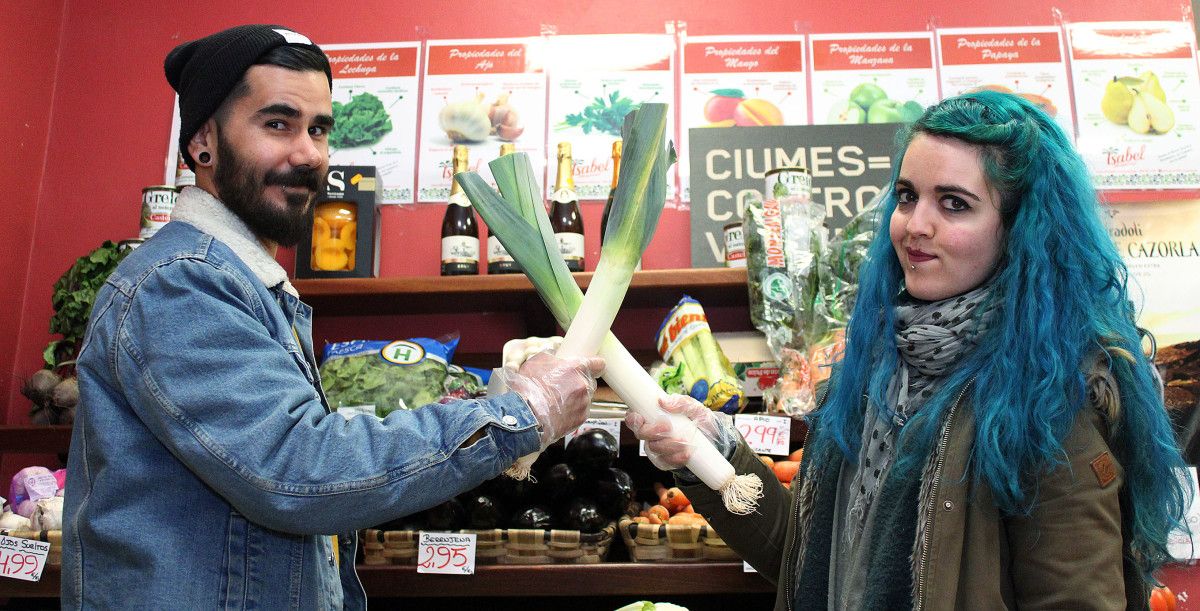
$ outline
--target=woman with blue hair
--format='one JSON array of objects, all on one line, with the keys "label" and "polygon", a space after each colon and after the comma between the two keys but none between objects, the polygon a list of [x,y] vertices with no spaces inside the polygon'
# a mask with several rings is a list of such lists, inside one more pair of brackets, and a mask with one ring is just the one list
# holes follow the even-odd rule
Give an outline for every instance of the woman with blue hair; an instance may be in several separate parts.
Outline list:
[{"label": "woman with blue hair", "polygon": [[[1065,134],[1048,115],[1018,96],[980,91],[944,100],[903,131],[893,181],[879,209],[880,225],[863,266],[843,356],[813,416],[803,462],[791,489],[768,483],[758,513],[742,517],[724,511],[720,499],[683,469],[691,448],[664,424],[631,414],[626,420],[660,468],[671,469],[698,511],[707,516],[723,539],[777,586],[776,609],[1106,609],[1145,608],[1154,571],[1168,560],[1167,537],[1181,522],[1188,492],[1174,470],[1183,467],[1152,365],[1143,352],[1129,304],[1127,270],[1109,236],[1084,164]],[[741,471],[776,481],[724,417],[685,397],[670,397],[662,407],[691,418]]]}]

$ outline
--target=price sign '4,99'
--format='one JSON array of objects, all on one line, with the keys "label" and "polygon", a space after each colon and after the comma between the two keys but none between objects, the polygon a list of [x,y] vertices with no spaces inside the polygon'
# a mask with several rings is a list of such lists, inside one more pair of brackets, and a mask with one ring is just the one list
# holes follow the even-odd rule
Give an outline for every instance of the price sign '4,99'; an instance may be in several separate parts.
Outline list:
[{"label": "price sign '4,99'", "polygon": [[473,574],[475,566],[476,534],[441,533],[421,532],[418,543],[417,573],[464,574]]},{"label": "price sign '4,99'", "polygon": [[17,538],[0,535],[0,576],[28,581],[38,581],[42,573],[50,547],[48,542]]}]

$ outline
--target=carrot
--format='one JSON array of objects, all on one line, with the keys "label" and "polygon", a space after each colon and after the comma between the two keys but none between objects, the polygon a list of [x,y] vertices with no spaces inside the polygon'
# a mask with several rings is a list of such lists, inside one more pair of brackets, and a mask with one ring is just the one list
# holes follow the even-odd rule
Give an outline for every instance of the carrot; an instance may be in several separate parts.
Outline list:
[{"label": "carrot", "polygon": [[763,455],[758,456],[761,462],[769,468],[773,468],[775,462],[771,457]]},{"label": "carrot", "polygon": [[689,525],[694,524],[701,524],[702,517],[697,514],[678,513],[670,518],[667,523],[672,525],[685,524]]},{"label": "carrot", "polygon": [[788,456],[788,460],[792,461],[801,462],[804,450],[803,448],[799,448],[794,451]]},{"label": "carrot", "polygon": [[664,504],[673,514],[681,511],[691,503],[680,489],[676,487],[672,487],[663,495]]},{"label": "carrot", "polygon": [[682,513],[696,513],[694,510],[693,505],[689,503],[681,512]]},{"label": "carrot", "polygon": [[799,468],[800,463],[795,461],[776,461],[774,468],[775,474],[779,481],[784,483],[791,482],[794,478]]},{"label": "carrot", "polygon": [[660,521],[657,523],[664,523],[670,518],[670,513],[668,509],[661,505],[654,505],[648,510],[648,514],[652,522],[656,518]]}]

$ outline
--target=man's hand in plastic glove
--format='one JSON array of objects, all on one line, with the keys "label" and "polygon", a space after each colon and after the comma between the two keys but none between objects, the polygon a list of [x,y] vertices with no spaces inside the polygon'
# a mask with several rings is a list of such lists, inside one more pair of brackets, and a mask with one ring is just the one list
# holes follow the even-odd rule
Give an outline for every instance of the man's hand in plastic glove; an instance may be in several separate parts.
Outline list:
[{"label": "man's hand in plastic glove", "polygon": [[[646,442],[646,455],[656,467],[665,471],[675,471],[686,479],[695,480],[694,476],[684,467],[692,455],[692,447],[683,436],[673,431],[669,420],[664,417],[648,421],[638,413],[629,411],[624,421],[637,438]],[[726,458],[730,457],[736,445],[737,433],[730,416],[721,412],[711,410],[695,399],[686,395],[670,395],[659,400],[659,407],[669,413],[678,414],[690,420],[715,446]]]},{"label": "man's hand in plastic glove", "polygon": [[596,378],[603,372],[605,364],[600,357],[561,359],[545,352],[534,355],[524,362],[517,371],[504,370],[504,381],[509,389],[521,395],[529,406],[540,426],[541,445],[543,449],[584,423],[593,394],[596,388]]}]

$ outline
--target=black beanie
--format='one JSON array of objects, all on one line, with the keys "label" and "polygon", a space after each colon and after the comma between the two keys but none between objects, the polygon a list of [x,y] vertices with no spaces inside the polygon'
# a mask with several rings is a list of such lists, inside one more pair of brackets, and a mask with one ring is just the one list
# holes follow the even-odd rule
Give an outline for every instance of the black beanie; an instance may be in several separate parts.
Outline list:
[{"label": "black beanie", "polygon": [[[180,125],[179,150],[188,165],[194,169],[194,163],[186,146],[192,137],[220,106],[248,69],[265,53],[278,46],[289,45],[308,47],[323,54],[320,48],[304,36],[282,26],[270,25],[241,25],[177,46],[165,57],[164,68],[167,80],[179,96]],[[325,72],[332,88],[331,68],[326,63]]]}]

